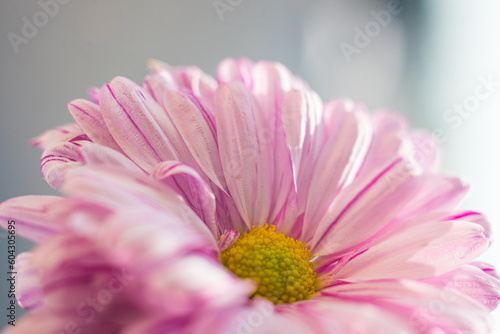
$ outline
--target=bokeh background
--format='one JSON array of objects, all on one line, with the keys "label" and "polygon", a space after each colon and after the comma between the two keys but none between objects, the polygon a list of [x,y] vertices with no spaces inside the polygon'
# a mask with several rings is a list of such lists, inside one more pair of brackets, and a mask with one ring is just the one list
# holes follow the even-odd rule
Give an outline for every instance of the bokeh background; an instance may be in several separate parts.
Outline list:
[{"label": "bokeh background", "polygon": [[[100,85],[121,74],[140,82],[147,73],[145,65],[147,59],[156,58],[173,65],[195,64],[212,75],[221,58],[245,56],[253,60],[263,59],[280,61],[306,80],[325,99],[344,96],[361,101],[372,110],[383,108],[397,109],[407,115],[413,126],[443,133],[441,165],[449,173],[461,175],[473,185],[463,207],[486,212],[497,227],[500,221],[500,88],[500,2],[496,0],[399,0],[307,0],[145,0],[59,1],[57,6],[47,6],[55,0],[0,0],[0,201],[24,194],[57,194],[43,181],[39,168],[40,151],[28,145],[29,139],[54,126],[72,122],[65,103],[86,96],[87,87]],[[5,238],[0,238],[0,308],[5,310],[7,289],[4,273],[7,268]],[[497,242],[482,259],[500,265],[500,247]],[[18,252],[28,250],[33,244],[18,239]],[[477,88],[490,90],[487,97],[474,98]],[[495,313],[497,321],[496,333],[500,333],[499,311]],[[29,30],[29,23],[39,25]],[[484,81],[494,82],[486,87]]]}]

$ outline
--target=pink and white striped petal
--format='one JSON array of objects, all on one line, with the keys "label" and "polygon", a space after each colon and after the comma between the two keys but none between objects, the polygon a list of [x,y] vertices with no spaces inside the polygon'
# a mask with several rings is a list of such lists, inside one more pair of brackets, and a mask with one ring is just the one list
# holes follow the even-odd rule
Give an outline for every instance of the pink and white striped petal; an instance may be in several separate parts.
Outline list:
[{"label": "pink and white striped petal", "polygon": [[31,262],[32,254],[31,252],[23,252],[16,256],[16,265],[15,270],[18,275],[16,281],[16,297],[18,302],[21,307],[27,310],[34,310],[42,306],[43,300],[43,293],[40,284],[39,270],[33,267]]},{"label": "pink and white striped petal", "polygon": [[178,160],[178,155],[169,139],[165,130],[173,130],[167,116],[163,110],[150,96],[134,83],[125,78],[118,77],[102,87],[100,93],[100,107],[107,127],[115,140],[126,154],[143,169],[149,172],[160,162],[168,160]]},{"label": "pink and white striped petal", "polygon": [[220,86],[216,93],[215,100],[216,117],[218,132],[218,143],[222,166],[228,189],[247,227],[262,225],[268,222],[273,198],[274,171],[270,163],[273,159],[273,149],[269,143],[262,142],[258,132],[259,128],[256,119],[256,114],[261,112],[252,95],[241,83],[231,83]]},{"label": "pink and white striped petal", "polygon": [[468,192],[469,186],[460,179],[440,174],[429,174],[424,177],[424,183],[420,190],[401,210],[398,214],[396,219],[401,220],[405,220],[439,211],[446,212],[452,211],[460,202]]},{"label": "pink and white striped petal", "polygon": [[329,129],[328,137],[321,150],[312,173],[308,178],[310,183],[308,189],[302,189],[307,195],[302,239],[309,240],[313,237],[315,231],[333,201],[342,190],[352,182],[363,162],[371,141],[371,129],[368,114],[358,106],[352,105],[350,110],[344,103],[339,107],[336,102],[333,106],[330,102],[325,108],[325,112],[330,113],[332,125]]},{"label": "pink and white striped petal", "polygon": [[216,240],[210,229],[187,204],[183,198],[174,190],[158,182],[152,178],[116,167],[93,166],[92,168],[86,167],[71,170],[61,188],[62,191],[77,199],[99,204],[109,209],[127,212],[141,212],[147,210],[170,211],[183,219],[186,223],[190,224],[208,239],[216,250]]},{"label": "pink and white striped petal", "polygon": [[106,146],[121,152],[121,148],[116,142],[107,127],[98,104],[82,99],[72,100],[68,105],[68,110],[76,122],[93,142]]},{"label": "pink and white striped petal", "polygon": [[15,226],[16,235],[17,234],[35,242],[41,242],[60,231],[62,224],[57,218],[61,210],[65,207],[66,199],[55,196],[35,196],[23,196],[10,199],[0,204],[0,223],[5,230],[9,231],[9,223],[13,221],[10,225]]},{"label": "pink and white striped petal", "polygon": [[314,253],[320,255],[341,254],[350,248],[367,240],[392,220],[399,211],[417,192],[421,185],[421,178],[415,177],[413,173],[407,169],[407,162],[399,158],[383,168],[374,171],[366,177],[353,184],[348,188],[333,202],[320,223],[311,244]]},{"label": "pink and white striped petal", "polygon": [[132,171],[143,173],[140,168],[129,159],[119,152],[108,147],[95,144],[89,141],[74,141],[70,142],[62,142],[52,146],[43,152],[41,160],[41,169],[44,177],[50,186],[57,189],[64,180],[67,171],[83,165],[103,165],[119,167]]},{"label": "pink and white striped petal", "polygon": [[322,102],[318,95],[314,92],[291,90],[285,95],[282,110],[282,120],[288,148],[290,152],[294,174],[294,180],[296,190],[297,188],[297,180],[300,173],[300,167],[302,163],[308,163],[314,155],[314,144],[315,135],[320,123],[323,109]]},{"label": "pink and white striped petal", "polygon": [[500,302],[500,281],[486,273],[479,268],[472,265],[464,265],[450,272],[437,276],[431,277],[421,280],[422,282],[446,289],[453,289],[463,294],[465,294],[471,297],[486,307],[490,310],[494,310]]},{"label": "pink and white striped petal", "polygon": [[221,189],[226,189],[221,163],[218,150],[217,137],[217,132],[215,126],[214,121],[202,105],[198,102],[194,96],[189,96],[183,93],[171,92],[167,92],[164,98],[164,104],[167,111],[191,153],[198,164],[209,178]]},{"label": "pink and white striped petal", "polygon": [[489,333],[492,328],[492,323],[485,307],[472,298],[453,289],[445,289],[421,282],[408,280],[381,280],[339,285],[323,290],[320,295],[336,300],[341,303],[346,299],[363,303],[368,302],[382,310],[386,310],[399,317],[409,325],[409,331],[417,333],[457,333],[461,332],[476,333]]},{"label": "pink and white striped petal", "polygon": [[419,279],[439,275],[454,269],[473,260],[487,249],[489,242],[483,233],[484,229],[478,224],[460,221],[437,221],[420,218],[400,225],[384,235],[368,244],[358,251],[351,254],[340,262],[332,271],[331,276],[337,280],[342,280],[351,282],[363,280],[394,278]]},{"label": "pink and white striped petal", "polygon": [[63,142],[73,141],[80,140],[90,140],[83,130],[82,130],[78,124],[74,123],[69,124],[52,129],[45,132],[39,136],[31,140],[30,143],[32,145],[42,149],[46,149],[56,144]]},{"label": "pink and white striped petal", "polygon": [[188,166],[179,162],[173,161],[167,161],[158,165],[151,174],[153,178],[160,181],[176,191],[180,195],[189,203],[191,207],[199,216],[201,220],[205,223],[212,233],[214,238],[218,238],[219,232],[216,215],[216,207],[215,196],[210,188],[195,170]]}]

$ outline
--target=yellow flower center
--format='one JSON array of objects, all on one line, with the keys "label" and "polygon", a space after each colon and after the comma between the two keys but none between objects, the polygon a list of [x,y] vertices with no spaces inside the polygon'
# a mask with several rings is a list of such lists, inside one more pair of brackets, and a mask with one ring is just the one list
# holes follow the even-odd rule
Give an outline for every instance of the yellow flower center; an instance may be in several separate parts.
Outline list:
[{"label": "yellow flower center", "polygon": [[275,231],[275,226],[267,226],[254,227],[248,232],[238,238],[231,247],[221,253],[220,259],[221,263],[237,276],[241,278],[253,279],[258,285],[257,289],[252,296],[259,296],[264,297],[276,304],[289,303],[306,299],[315,294],[318,288],[318,284],[311,259],[311,251],[301,242]]}]

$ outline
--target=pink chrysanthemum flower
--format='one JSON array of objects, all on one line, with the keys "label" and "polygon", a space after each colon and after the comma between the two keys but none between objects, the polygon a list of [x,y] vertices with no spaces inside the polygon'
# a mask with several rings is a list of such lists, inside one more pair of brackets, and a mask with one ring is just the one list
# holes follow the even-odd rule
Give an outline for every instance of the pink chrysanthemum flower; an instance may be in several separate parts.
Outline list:
[{"label": "pink chrysanthemum flower", "polygon": [[45,149],[40,166],[48,183],[66,193],[66,197],[21,197],[4,202],[0,207],[2,222],[15,219],[19,233],[40,243],[32,252],[18,256],[19,304],[33,311],[11,333],[53,332],[62,333],[490,333],[491,329],[488,312],[496,307],[500,298],[500,283],[491,266],[471,261],[486,250],[491,240],[489,224],[480,213],[453,211],[468,189],[460,180],[434,172],[437,155],[432,137],[424,131],[410,131],[401,115],[386,110],[369,115],[361,105],[345,100],[334,100],[323,105],[317,94],[280,64],[261,62],[255,64],[244,60],[224,60],[219,67],[216,81],[194,67],[173,69],[154,61],[143,88],[120,76],[98,90],[91,90],[92,101],[74,100],[68,108],[77,123],[49,131],[32,142]]}]

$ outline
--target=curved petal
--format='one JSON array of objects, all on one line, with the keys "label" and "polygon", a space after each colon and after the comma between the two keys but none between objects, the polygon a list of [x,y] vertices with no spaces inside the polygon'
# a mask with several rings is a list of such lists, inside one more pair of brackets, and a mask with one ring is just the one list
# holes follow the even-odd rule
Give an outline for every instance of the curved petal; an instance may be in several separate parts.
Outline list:
[{"label": "curved petal", "polygon": [[[176,332],[185,334],[218,333],[247,333],[262,334],[279,333],[302,334],[329,334],[333,333],[344,334],[366,333],[381,334],[399,334],[403,333],[416,334],[404,319],[399,318],[387,311],[365,302],[337,301],[331,298],[315,298],[300,303],[290,304],[272,305],[269,301],[259,298],[254,298],[247,306],[239,306],[200,316],[197,321],[187,326],[178,326]],[[168,327],[157,326],[154,331],[148,327],[147,333],[164,333]]]},{"label": "curved petal", "polygon": [[380,238],[369,243],[361,250],[349,255],[348,259],[333,269],[332,277],[338,280],[353,281],[389,278],[398,278],[419,279],[442,274],[469,262],[484,252],[487,248],[489,243],[487,238],[483,235],[484,230],[480,225],[461,221],[447,221],[437,222],[433,220],[420,219],[400,225]]},{"label": "curved petal", "polygon": [[422,280],[422,282],[435,286],[445,288],[450,288],[458,291],[471,297],[486,307],[490,310],[494,310],[500,302],[500,281],[484,272],[480,268],[470,265],[465,265],[450,272],[437,276],[427,278]]},{"label": "curved petal", "polygon": [[16,281],[16,297],[20,306],[27,310],[33,310],[40,307],[43,302],[43,295],[40,283],[39,270],[33,267],[31,262],[32,254],[31,252],[24,252],[16,256],[16,271],[18,275],[18,279]]},{"label": "curved petal", "polygon": [[470,263],[470,264],[480,269],[485,273],[491,276],[492,277],[500,280],[500,276],[496,270],[494,266],[488,263],[481,262],[477,261],[474,261]]},{"label": "curved petal", "polygon": [[270,222],[275,221],[280,215],[295,220],[295,217],[288,217],[291,213],[286,212],[288,208],[289,195],[295,193],[295,185],[293,172],[292,159],[287,145],[285,132],[283,122],[283,117],[282,108],[285,94],[293,88],[293,76],[289,70],[281,64],[262,61],[255,64],[252,68],[252,73],[253,81],[252,92],[259,107],[256,110],[254,115],[258,134],[263,147],[267,150],[271,150],[271,157],[267,159],[267,170],[273,171],[272,192],[272,199],[270,215]]},{"label": "curved petal", "polygon": [[160,106],[136,84],[125,78],[118,77],[102,87],[100,93],[100,105],[103,117],[110,132],[123,151],[141,167],[147,171],[152,171],[157,164],[166,160],[178,160],[178,156],[167,136],[163,128],[170,123],[166,114]]},{"label": "curved petal", "polygon": [[144,88],[151,96],[161,107],[165,109],[164,98],[167,92],[171,90],[175,91],[179,89],[179,88],[171,72],[166,70],[159,70],[147,76],[144,81]]},{"label": "curved petal", "polygon": [[[333,123],[329,130],[328,139],[322,148],[311,176],[309,177],[310,183],[308,188],[303,191],[307,193],[307,199],[302,237],[307,240],[312,237],[318,225],[335,198],[340,192],[344,188],[352,182],[363,162],[371,141],[371,130],[368,116],[362,108],[352,105],[351,109],[339,108],[335,102],[335,113],[332,117]],[[332,109],[332,104],[328,103],[325,109]]]},{"label": "curved petal", "polygon": [[221,83],[240,82],[250,89],[251,89],[253,85],[252,70],[253,63],[249,60],[245,58],[235,59],[226,58],[219,63],[217,70],[217,80]]},{"label": "curved petal", "polygon": [[233,229],[226,229],[218,241],[219,250],[222,252],[227,249],[239,238],[240,234],[239,232]]},{"label": "curved petal", "polygon": [[386,334],[416,333],[411,327],[405,319],[401,319],[393,312],[384,309],[373,303],[368,300],[360,301],[354,301],[347,299],[341,300],[331,298],[315,297],[298,304],[294,304],[284,307],[279,307],[278,310],[288,316],[301,319],[314,329],[310,332],[317,333],[341,333],[352,334],[357,333]]},{"label": "curved petal", "polygon": [[216,206],[215,197],[212,191],[195,170],[188,166],[178,162],[172,161],[168,161],[160,164],[156,167],[152,173],[152,177],[166,184],[171,188],[176,190],[190,205],[196,213],[200,216],[201,220],[205,223],[216,239],[219,233],[216,216]]},{"label": "curved petal", "polygon": [[469,186],[462,181],[461,179],[440,174],[429,174],[425,176],[423,184],[419,192],[401,209],[396,218],[401,221],[411,219],[423,215],[439,211],[448,212],[452,211],[464,197],[469,190]]},{"label": "curved petal", "polygon": [[251,93],[242,85],[237,82],[220,86],[216,93],[215,102],[216,117],[218,132],[218,142],[223,171],[229,191],[236,204],[241,215],[248,227],[262,225],[268,222],[271,207],[274,181],[274,171],[269,163],[273,158],[271,145],[261,142],[256,122],[257,106]]},{"label": "curved petal", "polygon": [[320,255],[339,254],[352,247],[368,239],[390,222],[403,206],[412,198],[419,188],[422,181],[420,177],[415,177],[413,172],[408,170],[406,161],[399,158],[380,170],[376,170],[366,177],[353,184],[344,190],[343,195],[338,197],[331,205],[327,213],[321,221],[312,241],[313,253]]},{"label": "curved petal", "polygon": [[68,110],[76,122],[93,142],[106,146],[121,152],[121,148],[116,142],[107,127],[100,109],[98,105],[89,101],[81,99],[77,99],[68,104]]},{"label": "curved petal", "polygon": [[489,333],[492,326],[491,319],[483,306],[470,297],[450,288],[445,289],[416,281],[404,280],[382,280],[339,285],[327,289],[321,292],[322,295],[339,300],[347,299],[360,302],[369,302],[398,316],[408,324],[413,332],[420,333]]},{"label": "curved petal", "polygon": [[410,133],[411,140],[413,145],[413,149],[412,158],[415,163],[425,170],[432,170],[437,164],[439,160],[437,143],[437,139],[429,132],[424,130],[415,130]]},{"label": "curved petal", "polygon": [[95,165],[99,164],[120,167],[129,170],[139,172],[143,172],[134,163],[122,154],[108,147],[103,146],[87,141],[74,141],[72,142],[63,142],[52,146],[43,152],[41,160],[41,169],[45,179],[51,187],[57,189],[63,181],[67,171],[86,164]]},{"label": "curved petal", "polygon": [[205,110],[206,108],[207,114],[210,118],[214,118],[214,100],[215,92],[218,86],[217,82],[210,76],[206,74],[197,67],[190,66],[188,67],[182,67],[176,70],[174,74],[179,85],[180,86],[186,89],[199,99]]},{"label": "curved petal", "polygon": [[86,167],[70,170],[66,179],[61,188],[62,192],[69,193],[74,198],[81,199],[88,202],[97,203],[105,207],[127,212],[151,210],[170,211],[183,218],[186,223],[193,226],[211,242],[213,248],[217,249],[216,241],[210,229],[174,190],[144,175],[121,169],[105,166],[93,166],[92,168]]},{"label": "curved petal", "polygon": [[359,176],[362,176],[374,169],[376,169],[392,160],[398,156],[403,156],[411,150],[411,144],[408,138],[408,125],[406,120],[401,114],[387,110],[382,110],[371,115],[373,134],[373,139],[369,150]]},{"label": "curved petal", "polygon": [[457,220],[470,222],[478,224],[484,228],[484,234],[488,239],[491,245],[492,241],[493,243],[494,235],[492,230],[492,226],[486,217],[480,213],[472,211],[463,211],[465,212],[460,212],[449,216],[442,219],[443,220]]},{"label": "curved petal", "polygon": [[302,163],[307,163],[315,153],[314,147],[317,146],[314,142],[316,132],[320,124],[323,109],[321,100],[315,92],[310,92],[295,90],[291,90],[285,95],[282,110],[282,119],[288,148],[289,148],[293,166],[295,187],[297,189],[297,180],[300,173],[300,168]]},{"label": "curved petal", "polygon": [[57,189],[63,181],[65,173],[69,170],[83,165],[83,157],[80,153],[79,149],[81,144],[74,142],[62,142],[52,146],[43,152],[40,164],[41,171],[45,179],[50,186]]},{"label": "curved petal", "polygon": [[95,103],[95,104],[99,104],[99,93],[100,89],[97,87],[90,87],[87,91],[89,98],[90,96],[91,101]]},{"label": "curved petal", "polygon": [[[10,199],[0,204],[0,220],[3,228],[8,231],[12,229],[7,226],[14,225],[16,234],[36,242],[41,242],[59,231],[60,227],[59,223],[56,218],[61,209],[65,206],[66,199],[54,196],[23,196]],[[14,221],[14,223],[8,223]]]},{"label": "curved petal", "polygon": [[210,179],[220,188],[225,189],[225,185],[220,158],[218,153],[217,132],[213,121],[203,106],[197,102],[195,97],[190,97],[186,94],[174,92],[168,92],[164,97],[166,108],[175,125],[193,156],[196,161]]},{"label": "curved petal", "polygon": [[63,142],[67,142],[79,140],[90,140],[83,130],[82,130],[78,124],[74,123],[71,123],[66,125],[49,130],[45,132],[36,138],[32,139],[30,142],[31,145],[38,147],[42,149],[46,149],[56,144]]}]

